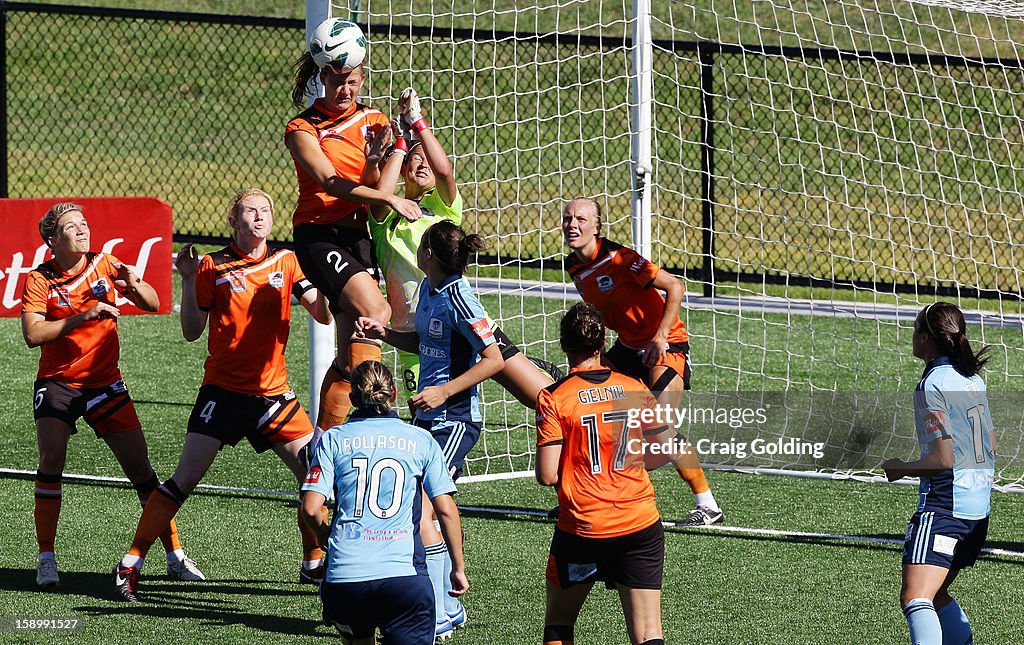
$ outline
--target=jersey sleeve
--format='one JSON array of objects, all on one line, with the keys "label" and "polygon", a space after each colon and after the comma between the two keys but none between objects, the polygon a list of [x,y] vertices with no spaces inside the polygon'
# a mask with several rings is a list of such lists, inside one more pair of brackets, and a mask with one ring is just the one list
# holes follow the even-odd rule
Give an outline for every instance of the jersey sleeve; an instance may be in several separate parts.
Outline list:
[{"label": "jersey sleeve", "polygon": [[476,296],[463,280],[451,294],[453,309],[452,313],[454,326],[470,343],[475,352],[479,352],[496,342],[486,313]]},{"label": "jersey sleeve", "polygon": [[326,435],[321,438],[314,452],[311,464],[301,488],[302,491],[311,491],[319,493],[328,498],[332,497],[335,478],[333,452],[333,441]]},{"label": "jersey sleeve", "polygon": [[307,120],[300,116],[293,119],[287,123],[284,134],[285,138],[293,132],[299,131],[306,132],[315,138],[318,138],[318,133],[315,127]]},{"label": "jersey sleeve", "polygon": [[922,445],[926,445],[937,439],[951,437],[951,430],[947,402],[944,392],[939,389],[937,385],[926,381],[921,389],[915,392],[915,403],[916,423]]},{"label": "jersey sleeve", "polygon": [[300,299],[308,291],[314,288],[311,282],[305,276],[301,268],[295,255],[291,253],[286,256],[290,273],[292,287],[291,290],[292,294],[296,299]]},{"label": "jersey sleeve", "polygon": [[545,388],[539,392],[536,407],[537,446],[542,446],[563,443],[562,429],[556,407],[555,396]]},{"label": "jersey sleeve", "polygon": [[213,307],[215,299],[215,293],[216,273],[212,256],[207,254],[202,260],[199,268],[195,277],[195,292],[198,306],[201,310],[209,312]]},{"label": "jersey sleeve", "polygon": [[627,273],[635,283],[644,288],[650,287],[660,270],[659,266],[648,260],[631,249],[623,249],[622,264],[625,273]]},{"label": "jersey sleeve", "polygon": [[444,458],[439,445],[433,440],[429,440],[427,444],[426,459],[424,464],[423,487],[429,498],[433,499],[441,495],[455,493],[457,489],[446,468]]},{"label": "jersey sleeve", "polygon": [[49,298],[48,283],[46,279],[37,271],[31,271],[27,276],[23,289],[21,300],[22,308],[22,314],[27,313],[37,313],[45,315],[47,311],[47,303]]}]

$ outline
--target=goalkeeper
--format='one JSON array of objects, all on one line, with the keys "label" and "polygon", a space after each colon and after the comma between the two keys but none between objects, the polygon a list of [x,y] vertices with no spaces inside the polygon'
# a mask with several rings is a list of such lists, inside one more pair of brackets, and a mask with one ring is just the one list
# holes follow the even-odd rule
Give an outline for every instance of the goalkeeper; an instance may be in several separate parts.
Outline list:
[{"label": "goalkeeper", "polygon": [[[678,313],[685,290],[682,282],[632,250],[601,236],[601,213],[597,203],[587,198],[575,198],[565,206],[562,221],[562,233],[570,252],[565,261],[566,270],[584,301],[593,306],[601,313],[607,327],[618,333],[618,339],[602,359],[615,370],[642,381],[655,395],[660,403],[678,407],[681,402],[683,391],[689,389],[690,371],[688,335]],[[710,525],[723,521],[724,514],[713,496],[695,451],[690,451],[675,463],[678,473],[687,481],[696,498],[696,507],[682,523],[688,526]]]},{"label": "goalkeeper", "polygon": [[[417,266],[416,253],[424,232],[434,224],[446,220],[461,226],[463,215],[463,201],[447,154],[422,115],[419,97],[414,89],[406,88],[399,98],[400,116],[391,122],[396,141],[384,163],[377,189],[386,194],[394,194],[400,175],[404,180],[404,197],[420,205],[418,217],[409,217],[385,206],[372,206],[369,228],[378,264],[385,277],[388,301],[391,307],[390,327],[397,331],[415,331],[415,311],[419,288],[425,276]],[[561,371],[550,362],[524,355],[500,328],[488,317],[493,334],[505,360],[505,367],[493,378],[524,405],[534,409],[539,391],[561,377]],[[419,358],[417,354],[399,350],[403,384],[409,396],[418,392]]]}]

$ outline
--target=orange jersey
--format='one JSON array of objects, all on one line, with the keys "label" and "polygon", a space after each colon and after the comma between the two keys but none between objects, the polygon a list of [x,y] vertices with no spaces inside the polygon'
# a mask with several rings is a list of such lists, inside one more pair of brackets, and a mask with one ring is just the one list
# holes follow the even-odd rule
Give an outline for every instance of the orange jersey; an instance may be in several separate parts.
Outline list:
[{"label": "orange jersey", "polygon": [[585,537],[617,537],[648,527],[660,517],[655,501],[655,492],[643,463],[643,431],[650,429],[647,424],[627,422],[628,409],[657,405],[655,399],[641,382],[607,369],[580,371],[574,368],[566,378],[540,391],[537,404],[537,446],[562,444],[557,489],[560,511],[557,527],[564,531]]},{"label": "orange jersey", "polygon": [[[599,310],[607,327],[617,332],[620,342],[634,349],[644,349],[656,334],[665,310],[665,298],[661,292],[652,286],[660,268],[630,249],[603,238],[598,238],[595,256],[585,263],[580,262],[574,253],[567,257],[565,267],[582,299]],[[684,325],[677,315],[667,338],[668,343],[688,343],[688,335]]]},{"label": "orange jersey", "polygon": [[[339,177],[359,183],[366,163],[365,148],[368,140],[389,123],[387,117],[380,111],[358,103],[355,109],[345,116],[327,111],[323,104],[323,99],[317,99],[313,105],[288,123],[285,132],[286,137],[294,131],[307,132],[318,141],[323,152],[332,163]],[[365,221],[368,212],[367,206],[330,196],[314,178],[296,161],[295,165],[299,188],[299,198],[293,217],[293,224],[298,225],[307,223],[330,224],[355,216]]]},{"label": "orange jersey", "polygon": [[[47,321],[66,319],[86,311],[99,302],[115,305],[113,278],[117,273],[113,265],[119,261],[106,253],[86,253],[84,268],[75,273],[65,273],[51,260],[43,263],[28,274],[22,296],[22,313],[42,313]],[[100,319],[83,323],[64,336],[42,345],[38,377],[53,379],[77,388],[90,388],[106,386],[122,378],[118,367],[119,346],[116,319]]]},{"label": "orange jersey", "polygon": [[305,278],[293,253],[288,250],[269,250],[261,259],[246,256],[233,244],[221,250],[205,256],[194,280],[198,307],[209,313],[209,356],[206,361],[203,385],[212,384],[237,393],[270,396],[279,395],[289,390],[284,352],[289,334],[292,295],[300,296],[312,286]]}]

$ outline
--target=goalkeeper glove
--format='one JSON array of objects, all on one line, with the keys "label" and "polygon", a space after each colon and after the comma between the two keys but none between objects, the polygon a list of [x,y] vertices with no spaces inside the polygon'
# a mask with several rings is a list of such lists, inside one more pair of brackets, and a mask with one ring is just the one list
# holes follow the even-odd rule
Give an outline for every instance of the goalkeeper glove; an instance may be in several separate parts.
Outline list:
[{"label": "goalkeeper glove", "polygon": [[402,113],[403,118],[412,133],[416,134],[429,127],[428,123],[422,115],[420,101],[416,91],[412,88],[408,86],[401,94],[399,98],[399,107]]}]

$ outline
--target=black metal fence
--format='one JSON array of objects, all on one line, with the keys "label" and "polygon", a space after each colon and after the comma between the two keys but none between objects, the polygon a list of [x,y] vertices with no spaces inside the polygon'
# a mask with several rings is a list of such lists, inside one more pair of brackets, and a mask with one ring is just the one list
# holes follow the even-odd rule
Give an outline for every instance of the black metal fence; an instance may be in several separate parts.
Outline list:
[{"label": "black metal fence", "polygon": [[[655,260],[704,286],[708,295],[720,284],[771,283],[1021,299],[1024,209],[1021,190],[1024,66],[1017,60],[668,41],[655,43]],[[261,186],[280,204],[276,237],[285,244],[292,236],[287,214],[295,201],[294,167],[283,144],[283,125],[298,111],[289,101],[293,64],[303,49],[303,21],[0,2],[0,66],[4,71],[0,195],[14,197],[69,195],[154,195],[174,205],[176,241],[220,242],[226,239],[225,207],[229,194],[242,187]],[[490,261],[560,269],[563,250],[556,224],[563,197],[599,192],[619,234],[630,202],[628,33],[604,36],[479,32],[390,25],[364,25],[370,36],[387,35],[389,57],[410,65],[409,71],[374,71],[369,86],[377,96],[393,96],[419,70],[445,70],[428,82],[463,183],[472,226],[495,240]],[[578,105],[568,119],[548,90],[565,92]]]}]

